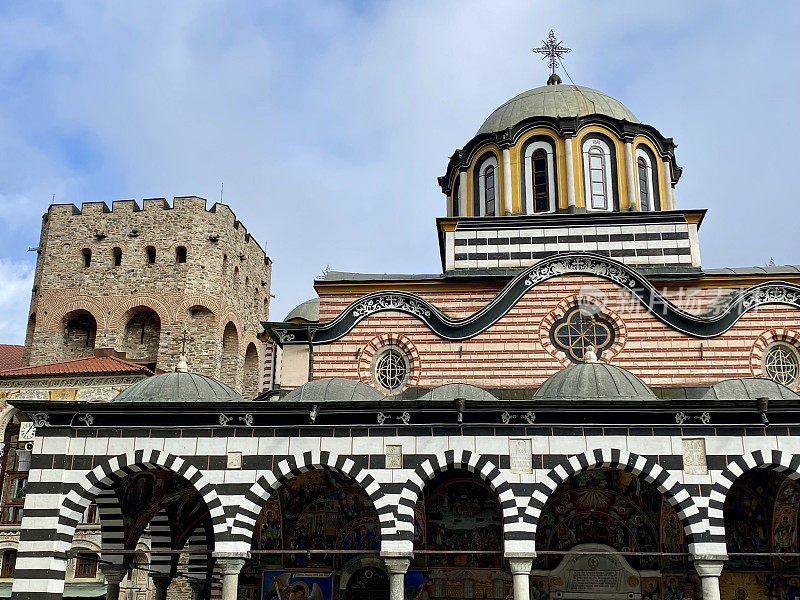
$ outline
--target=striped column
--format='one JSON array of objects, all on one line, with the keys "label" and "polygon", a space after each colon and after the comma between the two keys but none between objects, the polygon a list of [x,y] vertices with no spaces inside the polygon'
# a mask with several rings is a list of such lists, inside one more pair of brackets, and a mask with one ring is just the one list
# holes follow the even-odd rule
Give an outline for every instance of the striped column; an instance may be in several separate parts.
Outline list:
[{"label": "striped column", "polygon": [[53,492],[54,484],[38,483],[42,478],[40,469],[32,469],[29,474],[29,483],[26,489],[26,499],[20,531],[20,537],[11,597],[12,600],[60,600],[63,596],[67,557],[75,527],[81,515],[60,516],[60,507],[65,497],[61,493]]}]

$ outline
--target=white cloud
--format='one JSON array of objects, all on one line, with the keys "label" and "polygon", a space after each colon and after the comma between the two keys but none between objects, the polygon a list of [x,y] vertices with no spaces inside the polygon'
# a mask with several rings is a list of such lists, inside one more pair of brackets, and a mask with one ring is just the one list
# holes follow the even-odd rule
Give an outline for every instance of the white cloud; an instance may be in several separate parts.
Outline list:
[{"label": "white cloud", "polygon": [[12,344],[24,344],[29,302],[34,272],[34,265],[26,263],[18,263],[0,258],[0,342]]}]

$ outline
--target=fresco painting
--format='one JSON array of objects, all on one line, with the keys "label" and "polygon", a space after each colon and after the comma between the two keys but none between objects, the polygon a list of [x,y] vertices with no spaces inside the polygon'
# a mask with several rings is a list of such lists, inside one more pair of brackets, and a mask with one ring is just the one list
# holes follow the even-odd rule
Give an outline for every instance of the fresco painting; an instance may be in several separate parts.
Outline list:
[{"label": "fresco painting", "polygon": [[297,572],[264,571],[263,576],[263,583],[261,600],[333,600],[333,591],[332,579],[331,574]]}]

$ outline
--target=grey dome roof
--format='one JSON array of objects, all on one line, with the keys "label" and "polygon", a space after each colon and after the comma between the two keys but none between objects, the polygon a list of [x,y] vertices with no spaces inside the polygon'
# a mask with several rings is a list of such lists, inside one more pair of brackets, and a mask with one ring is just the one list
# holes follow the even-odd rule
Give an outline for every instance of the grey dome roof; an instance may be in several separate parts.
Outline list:
[{"label": "grey dome roof", "polygon": [[293,390],[283,398],[280,402],[296,402],[319,403],[330,402],[375,401],[384,400],[384,395],[374,388],[360,381],[341,378],[326,378],[308,382]]},{"label": "grey dome roof", "polygon": [[559,84],[538,87],[519,94],[496,109],[483,123],[476,135],[499,132],[514,126],[527,118],[539,116],[550,117],[576,117],[597,114],[634,123],[640,123],[632,112],[619,101],[597,90],[581,86]]},{"label": "grey dome roof", "polygon": [[285,317],[284,322],[288,322],[293,320],[298,319],[308,322],[319,322],[320,298],[314,298],[304,302],[297,306]]},{"label": "grey dome roof", "polygon": [[703,397],[705,399],[736,400],[751,400],[756,398],[785,399],[798,400],[800,396],[787,387],[765,378],[741,378],[724,380],[710,387]]},{"label": "grey dome roof", "polygon": [[439,386],[419,397],[419,401],[428,401],[432,402],[439,401],[452,401],[457,398],[472,402],[479,401],[495,401],[498,399],[487,391],[481,388],[469,384],[457,383],[452,383]]},{"label": "grey dome roof", "polygon": [[602,363],[582,363],[570,366],[556,373],[547,379],[535,394],[535,399],[646,399],[655,398],[654,393],[642,380],[632,373],[622,368],[613,365]]},{"label": "grey dome roof", "polygon": [[220,402],[243,401],[242,396],[228,386],[214,379],[196,373],[178,372],[170,372],[149,377],[134,384],[124,390],[115,397],[112,402],[210,402]]}]

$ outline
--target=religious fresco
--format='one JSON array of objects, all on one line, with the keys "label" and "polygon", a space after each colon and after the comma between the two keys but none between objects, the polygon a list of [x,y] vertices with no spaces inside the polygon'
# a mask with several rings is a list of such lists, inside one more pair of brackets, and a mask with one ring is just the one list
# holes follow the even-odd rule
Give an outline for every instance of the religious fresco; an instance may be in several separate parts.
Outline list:
[{"label": "religious fresco", "polygon": [[546,576],[531,576],[530,588],[531,594],[533,600],[550,600],[549,585],[550,577]]},{"label": "religious fresco", "polygon": [[[375,551],[380,549],[380,525],[377,513],[369,497],[357,483],[331,470],[319,469],[301,474],[281,486],[264,505],[257,521],[254,542],[255,550],[315,550],[330,549]],[[338,567],[353,556],[312,553],[291,554],[265,553],[256,555],[260,567],[274,567],[330,570]]]},{"label": "religious fresco", "polygon": [[724,516],[727,546],[730,556],[725,568],[731,571],[797,571],[800,564],[796,556],[759,556],[746,553],[796,553],[798,549],[797,537],[798,511],[800,504],[800,485],[782,474],[768,469],[758,469],[747,472],[734,483],[727,495],[724,507]]},{"label": "religious fresco", "polygon": [[[662,596],[663,600],[702,600],[702,590],[700,580],[698,575],[689,571],[682,573],[678,573],[666,574],[662,576]],[[727,595],[722,597],[727,599]]]},{"label": "religious fresco", "polygon": [[[536,545],[538,549],[565,552],[577,544],[590,543],[604,544],[626,553],[641,552],[658,552],[666,545],[671,551],[684,552],[682,528],[676,525],[667,511],[667,521],[662,527],[661,514],[665,502],[661,493],[652,485],[630,473],[616,469],[594,469],[578,473],[560,485],[543,509],[539,521]],[[637,569],[659,568],[659,556],[628,556],[630,564]],[[539,557],[536,562],[536,568],[553,569],[560,563],[563,553]],[[662,537],[665,533],[669,536],[662,542]],[[678,557],[670,562],[680,561]]]},{"label": "religious fresco", "polygon": [[298,573],[275,571],[264,571],[263,576],[263,582],[261,600],[333,600],[333,587],[331,574],[313,573]]},{"label": "religious fresco", "polygon": [[428,554],[428,567],[487,568],[500,568],[502,564],[502,510],[496,494],[488,486],[473,478],[466,478],[457,476],[442,477],[441,482],[428,488],[426,493],[427,539],[428,550],[467,550],[486,554]]}]

